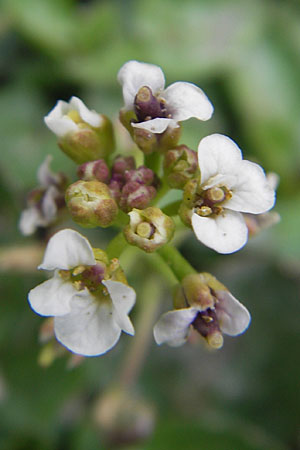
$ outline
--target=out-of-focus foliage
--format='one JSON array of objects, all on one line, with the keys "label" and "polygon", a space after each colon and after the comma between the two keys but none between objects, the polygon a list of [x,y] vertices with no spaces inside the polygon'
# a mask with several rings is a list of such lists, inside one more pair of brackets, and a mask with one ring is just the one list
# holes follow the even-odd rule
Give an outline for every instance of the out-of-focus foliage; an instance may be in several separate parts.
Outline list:
[{"label": "out-of-focus foliage", "polygon": [[[168,84],[179,79],[194,82],[205,90],[215,107],[214,119],[204,124],[192,120],[184,126],[182,141],[195,149],[201,137],[214,132],[226,133],[239,144],[247,158],[260,162],[268,170],[280,174],[277,209],[282,216],[281,224],[254,239],[239,254],[220,257],[189,238],[181,245],[181,250],[197,269],[211,271],[245,303],[252,313],[252,323],[248,332],[233,343],[229,337],[222,352],[208,353],[197,345],[176,349],[158,348],[153,344],[137,389],[157,408],[157,425],[153,437],[139,447],[144,449],[267,450],[296,449],[299,444],[297,429],[299,422],[299,366],[297,362],[300,256],[300,125],[300,7],[297,1],[179,0],[78,1],[72,0],[2,0],[0,19],[0,125],[1,147],[0,188],[1,209],[0,228],[1,304],[0,327],[0,447],[5,450],[82,449],[106,448],[101,434],[93,426],[89,411],[95,399],[109,384],[130,339],[124,336],[117,348],[102,358],[90,359],[72,371],[66,370],[66,359],[57,360],[48,370],[37,366],[39,347],[37,337],[40,321],[30,310],[26,301],[27,291],[44,278],[33,271],[34,261],[23,261],[29,275],[16,268],[10,270],[5,251],[8,247],[35,243],[34,239],[22,238],[16,227],[27,191],[36,184],[36,170],[47,154],[54,154],[53,167],[75,176],[75,166],[57,149],[55,138],[45,127],[42,119],[60,97],[66,100],[72,95],[79,95],[89,107],[116,118],[122,104],[121,91],[116,80],[117,71],[126,60],[135,59],[160,65],[164,70]],[[95,246],[105,244],[107,233],[100,230],[88,234]],[[131,276],[141,292],[146,269],[140,268]],[[170,308],[168,298],[161,310]]]}]

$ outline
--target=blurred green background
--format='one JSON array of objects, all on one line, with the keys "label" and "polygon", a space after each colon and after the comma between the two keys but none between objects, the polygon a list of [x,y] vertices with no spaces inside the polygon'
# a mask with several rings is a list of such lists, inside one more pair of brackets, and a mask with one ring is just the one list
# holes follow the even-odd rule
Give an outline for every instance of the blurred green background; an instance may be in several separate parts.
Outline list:
[{"label": "blurred green background", "polygon": [[[121,90],[116,80],[117,71],[126,60],[135,59],[160,65],[164,70],[168,84],[177,80],[191,81],[202,87],[215,106],[215,114],[208,123],[192,120],[185,124],[181,141],[195,149],[202,136],[215,132],[227,134],[239,144],[246,158],[260,162],[267,171],[273,171],[281,175],[276,210],[283,216],[280,224],[256,237],[241,252],[228,256],[218,255],[197,243],[191,234],[181,245],[181,251],[199,270],[212,271],[252,312],[252,323],[248,331],[238,339],[226,338],[224,348],[218,352],[208,352],[196,343],[176,349],[157,347],[152,340],[139,381],[130,389],[142,398],[149,416],[155,416],[154,432],[147,439],[130,448],[150,450],[184,449],[215,450],[296,450],[300,446],[299,423],[299,349],[300,201],[300,5],[298,1],[170,0],[86,1],[64,0],[1,0],[0,5],[0,125],[1,147],[0,186],[0,274],[1,278],[0,349],[0,449],[5,450],[88,450],[109,448],[103,430],[94,426],[91,413],[95,401],[111,385],[131,338],[123,336],[117,347],[103,357],[87,359],[77,368],[68,371],[65,357],[56,360],[47,370],[36,364],[39,352],[38,331],[43,320],[32,313],[26,301],[27,291],[45,278],[33,269],[37,258],[34,247],[38,237],[24,238],[18,232],[18,219],[25,202],[26,193],[36,185],[36,170],[47,154],[53,154],[53,167],[75,176],[75,165],[56,147],[56,140],[43,123],[43,118],[60,98],[68,100],[71,95],[77,95],[91,108],[115,118],[122,103]],[[142,291],[147,268],[132,266],[129,278],[144,301],[151,300],[152,292]],[[110,235],[109,231],[85,232],[95,246],[104,244]],[[170,295],[165,290],[160,311],[169,310],[171,303]],[[134,426],[136,418],[129,416],[128,430]],[[14,252],[25,247],[25,253]]]}]

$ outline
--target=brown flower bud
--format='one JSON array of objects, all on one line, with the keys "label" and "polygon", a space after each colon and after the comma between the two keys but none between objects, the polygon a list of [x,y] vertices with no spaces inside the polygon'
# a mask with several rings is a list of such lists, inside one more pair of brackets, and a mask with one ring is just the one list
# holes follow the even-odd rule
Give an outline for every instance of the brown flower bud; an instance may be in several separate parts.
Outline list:
[{"label": "brown flower bud", "polygon": [[66,192],[66,202],[74,221],[85,227],[108,227],[114,222],[118,213],[118,207],[111,195],[108,186],[103,183],[96,181],[82,181],[80,180],[69,186]]}]

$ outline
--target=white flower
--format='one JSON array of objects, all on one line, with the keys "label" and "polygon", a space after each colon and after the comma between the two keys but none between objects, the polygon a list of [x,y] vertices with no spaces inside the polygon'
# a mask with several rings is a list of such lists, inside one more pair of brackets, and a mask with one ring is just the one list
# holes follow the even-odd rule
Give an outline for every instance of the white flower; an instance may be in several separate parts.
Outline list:
[{"label": "white flower", "polygon": [[55,222],[57,218],[58,209],[64,206],[64,186],[66,179],[62,173],[55,173],[51,171],[50,166],[52,158],[49,154],[38,169],[37,176],[40,186],[29,193],[28,200],[28,208],[23,211],[20,218],[19,227],[22,234],[26,236],[33,234],[38,227],[46,227]]},{"label": "white flower", "polygon": [[43,118],[47,126],[57,137],[61,138],[70,133],[78,131],[80,128],[79,124],[85,123],[93,127],[98,127],[101,125],[102,119],[100,115],[94,110],[89,110],[79,98],[74,96],[67,102],[59,100],[54,108]]},{"label": "white flower", "polygon": [[248,232],[243,213],[261,214],[272,208],[275,201],[275,193],[268,181],[262,168],[255,163],[242,159],[242,153],[238,146],[228,137],[218,134],[213,134],[202,139],[198,148],[198,160],[201,176],[201,183],[198,189],[191,219],[192,226],[196,236],[202,243],[220,253],[231,253],[237,251],[246,244],[248,237]]},{"label": "white flower", "polygon": [[126,111],[134,110],[137,116],[138,123],[132,122],[132,126],[156,133],[162,133],[169,127],[178,127],[178,122],[186,120],[192,117],[205,121],[211,118],[213,111],[213,107],[207,97],[201,89],[192,83],[184,82],[175,82],[165,89],[165,80],[164,75],[160,67],[155,65],[133,61],[129,61],[122,66],[118,74],[118,80],[121,84],[123,88],[123,94]]},{"label": "white flower", "polygon": [[134,330],[128,315],[135,302],[135,290],[121,282],[105,279],[105,272],[104,265],[98,264],[88,240],[76,231],[70,229],[66,229],[57,233],[49,240],[43,262],[38,268],[45,270],[55,271],[53,277],[31,290],[28,297],[29,302],[33,310],[43,316],[54,316],[54,330],[57,340],[72,352],[86,356],[95,356],[103,354],[112,348],[118,341],[122,330],[129,334],[134,335]]},{"label": "white flower", "polygon": [[154,327],[154,336],[155,340],[158,345],[165,343],[171,346],[179,346],[185,343],[187,339],[192,325],[201,335],[207,339],[207,344],[213,348],[221,348],[223,343],[222,333],[232,336],[236,336],[242,333],[248,328],[251,318],[249,312],[231,293],[226,290],[217,290],[213,292],[215,297],[214,305],[209,308],[195,303],[191,306],[186,308],[176,309],[163,314]]}]

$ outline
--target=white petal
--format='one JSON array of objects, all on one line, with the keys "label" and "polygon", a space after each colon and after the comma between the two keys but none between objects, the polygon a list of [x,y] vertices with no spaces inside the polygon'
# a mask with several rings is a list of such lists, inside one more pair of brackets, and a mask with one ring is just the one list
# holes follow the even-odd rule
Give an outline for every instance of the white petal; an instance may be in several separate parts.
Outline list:
[{"label": "white petal", "polygon": [[228,137],[220,134],[213,134],[202,139],[199,144],[198,149],[198,161],[201,174],[201,184],[206,183],[210,178],[220,174],[227,175],[235,175],[238,170],[240,162],[242,161],[242,153],[238,146]]},{"label": "white petal", "polygon": [[19,228],[21,232],[23,235],[28,236],[32,234],[36,231],[37,227],[41,225],[41,218],[39,210],[36,208],[32,207],[22,211],[19,223]]},{"label": "white petal", "polygon": [[213,113],[213,106],[203,91],[194,84],[185,82],[177,82],[170,85],[164,92],[162,96],[166,100],[168,112],[171,113],[172,117],[175,121],[183,121],[193,117],[203,121],[210,119]]},{"label": "white petal", "polygon": [[50,168],[50,164],[52,160],[53,159],[51,155],[47,155],[47,156],[43,162],[39,167],[38,169],[37,176],[39,182],[41,186],[46,187],[47,187],[58,182],[58,175],[53,172]]},{"label": "white petal", "polygon": [[41,269],[50,270],[59,269],[68,270],[80,265],[93,265],[96,263],[92,248],[86,238],[74,230],[66,229],[58,232],[52,236],[48,243],[42,264],[37,268]]},{"label": "white petal", "polygon": [[259,165],[244,159],[240,164],[238,173],[234,184],[231,188],[233,194],[231,199],[226,202],[226,207],[235,211],[245,212],[247,213],[258,214],[266,212],[274,206],[275,198],[275,192],[271,187],[267,179],[263,170]]},{"label": "white petal", "polygon": [[95,356],[103,354],[112,348],[118,341],[121,333],[121,329],[114,319],[112,311],[112,306],[111,302],[103,303],[99,302],[91,296],[88,290],[85,294],[74,297],[72,301],[72,311],[68,314],[62,317],[56,317],[54,321],[54,329],[56,337],[63,345],[73,352],[79,354],[86,356]]},{"label": "white petal", "polygon": [[239,302],[230,292],[224,291],[218,291],[216,292],[219,302],[216,307],[216,313],[220,326],[222,332],[228,335],[235,336],[240,334],[244,332],[248,327],[251,321],[251,317],[249,312],[246,307]]},{"label": "white petal", "polygon": [[82,120],[90,125],[94,127],[98,127],[100,126],[102,121],[101,117],[97,112],[93,110],[89,110],[83,102],[78,98],[74,96],[70,99],[69,106],[70,110],[77,110]]},{"label": "white petal", "polygon": [[114,308],[114,317],[116,321],[122,330],[131,335],[134,335],[134,329],[128,315],[135,303],[136,298],[136,294],[134,290],[130,287],[120,282],[109,280],[102,282],[106,287],[110,295]]},{"label": "white petal", "polygon": [[56,219],[57,215],[57,208],[55,200],[59,193],[56,187],[54,186],[50,186],[44,194],[41,206],[42,208],[42,212],[45,219],[46,225],[50,224],[52,222]]},{"label": "white petal", "polygon": [[184,308],[182,309],[170,311],[162,315],[154,327],[154,337],[157,344],[160,345],[166,343],[171,346],[179,346],[183,344],[186,340],[188,335],[190,325],[195,318],[198,312],[197,308]]},{"label": "white petal", "polygon": [[232,253],[240,249],[246,244],[248,236],[248,230],[243,217],[240,213],[228,210],[224,210],[223,213],[215,217],[201,217],[195,213],[192,216],[192,226],[198,240],[208,247],[213,249],[219,253],[225,254]]},{"label": "white petal", "polygon": [[179,125],[172,119],[164,118],[156,118],[154,119],[137,123],[132,122],[131,124],[134,128],[138,128],[143,129],[150,132],[160,134],[164,132],[168,127],[175,128],[179,127]]},{"label": "white petal", "polygon": [[140,62],[132,60],[124,64],[119,71],[118,76],[118,80],[123,87],[123,94],[125,107],[128,111],[134,109],[134,99],[139,89],[144,86],[148,86],[154,95],[164,89],[165,81],[164,75],[161,68],[155,65]]},{"label": "white petal", "polygon": [[56,271],[54,277],[42,283],[30,291],[28,296],[28,300],[32,309],[39,314],[43,316],[57,316],[64,315],[70,312],[70,301],[74,295],[78,294],[78,292],[71,283],[64,281]]},{"label": "white petal", "polygon": [[77,131],[78,125],[74,122],[73,122],[71,118],[65,115],[69,112],[69,103],[59,100],[54,108],[50,111],[48,115],[44,117],[44,121],[48,128],[55,134],[59,137],[62,137],[69,133]]}]

